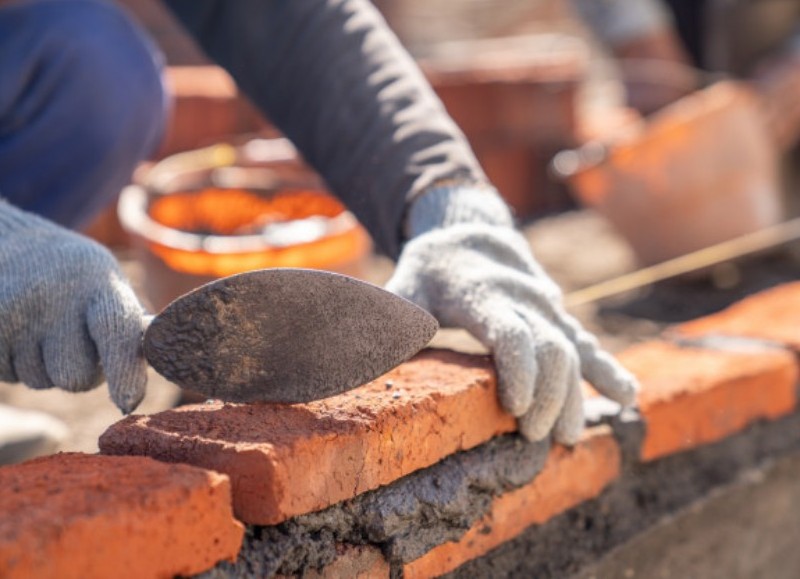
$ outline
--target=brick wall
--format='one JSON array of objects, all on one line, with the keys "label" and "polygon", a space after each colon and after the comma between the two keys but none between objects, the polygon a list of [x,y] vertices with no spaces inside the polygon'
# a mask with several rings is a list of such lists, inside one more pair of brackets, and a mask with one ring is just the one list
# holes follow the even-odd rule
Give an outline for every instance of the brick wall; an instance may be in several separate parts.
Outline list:
[{"label": "brick wall", "polygon": [[[206,578],[301,575],[305,577],[566,576],[620,567],[625,545],[647,538],[686,510],[696,517],[698,501],[717,496],[733,482],[745,480],[751,490],[775,483],[776,461],[800,458],[800,414],[797,410],[800,282],[753,295],[723,312],[675,327],[658,340],[634,346],[619,357],[643,383],[637,408],[623,412],[588,391],[586,406],[591,425],[575,448],[525,443],[513,434],[514,422],[496,406],[494,375],[490,358],[430,349],[366,386],[326,400],[296,406],[211,403],[125,419],[110,428],[100,439],[101,455],[62,454],[0,469],[0,577],[164,577],[200,574]],[[800,530],[790,505],[772,505],[782,494],[771,487],[770,494],[753,504],[772,506],[771,517],[752,515],[739,543],[717,544],[714,561],[748,561],[735,576],[756,577],[766,571],[767,555],[777,553],[788,578],[800,571],[795,549],[776,550]],[[776,542],[751,540],[774,527],[782,512],[788,515]],[[662,542],[655,548],[665,568],[671,565]],[[708,564],[710,555],[696,552],[697,561]],[[688,538],[697,522],[679,535]]]}]

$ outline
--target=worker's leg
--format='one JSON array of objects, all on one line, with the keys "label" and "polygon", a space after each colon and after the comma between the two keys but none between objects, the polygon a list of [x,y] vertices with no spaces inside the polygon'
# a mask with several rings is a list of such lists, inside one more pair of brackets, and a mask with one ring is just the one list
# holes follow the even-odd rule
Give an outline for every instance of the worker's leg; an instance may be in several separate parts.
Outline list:
[{"label": "worker's leg", "polygon": [[0,195],[17,205],[70,227],[80,227],[112,201],[129,179],[135,166],[158,146],[166,118],[166,96],[162,85],[160,57],[142,31],[114,4],[100,0],[16,0],[0,9],[0,191]]}]

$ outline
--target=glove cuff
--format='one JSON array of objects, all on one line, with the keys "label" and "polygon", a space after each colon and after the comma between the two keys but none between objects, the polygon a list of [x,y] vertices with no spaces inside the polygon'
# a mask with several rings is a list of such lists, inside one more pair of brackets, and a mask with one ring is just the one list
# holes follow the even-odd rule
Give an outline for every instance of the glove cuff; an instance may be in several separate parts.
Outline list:
[{"label": "glove cuff", "polygon": [[474,223],[493,225],[513,228],[514,224],[511,211],[495,189],[489,186],[469,185],[448,185],[430,189],[415,198],[412,202],[407,214],[406,231],[408,238],[413,238],[432,230],[457,224]]}]

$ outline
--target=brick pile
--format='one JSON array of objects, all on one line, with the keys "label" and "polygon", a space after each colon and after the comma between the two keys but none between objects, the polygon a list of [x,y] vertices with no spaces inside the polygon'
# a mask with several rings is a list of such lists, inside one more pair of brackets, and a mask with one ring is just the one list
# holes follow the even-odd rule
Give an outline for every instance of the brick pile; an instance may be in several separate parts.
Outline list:
[{"label": "brick pile", "polygon": [[526,443],[513,434],[514,421],[497,406],[491,359],[430,349],[363,388],[326,400],[294,406],[210,403],[121,420],[101,437],[99,456],[59,455],[0,470],[0,576],[27,577],[116,575],[151,577],[200,574],[206,578],[301,575],[305,577],[562,576],[585,565],[672,513],[759,463],[800,451],[800,415],[797,411],[800,330],[800,283],[786,285],[751,297],[718,314],[678,326],[656,341],[637,345],[619,356],[643,383],[637,408],[619,413],[612,403],[589,394],[586,405],[591,425],[575,448]]}]

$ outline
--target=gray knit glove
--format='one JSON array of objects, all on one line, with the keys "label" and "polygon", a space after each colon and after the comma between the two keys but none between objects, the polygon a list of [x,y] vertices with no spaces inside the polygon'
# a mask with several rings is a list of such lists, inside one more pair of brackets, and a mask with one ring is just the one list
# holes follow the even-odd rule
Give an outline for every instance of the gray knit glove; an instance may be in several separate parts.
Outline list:
[{"label": "gray knit glove", "polygon": [[144,397],[146,381],[146,367],[142,352],[143,311],[131,288],[125,282],[111,253],[93,241],[0,201],[0,319],[0,380],[7,382],[22,382],[36,390],[55,387],[74,392],[92,389],[107,378],[112,399],[123,412],[130,413]]},{"label": "gray knit glove", "polygon": [[541,440],[552,431],[556,440],[566,444],[574,444],[582,432],[584,420],[580,380],[583,375],[602,394],[624,405],[633,403],[637,387],[635,379],[608,354],[600,349],[594,337],[585,331],[562,307],[560,290],[533,258],[528,243],[514,228],[509,209],[492,189],[443,187],[429,191],[416,199],[410,207],[407,224],[410,239],[403,250],[387,289],[416,303],[436,316],[442,325],[466,329],[493,352],[498,374],[500,402],[507,411],[518,418],[519,431],[529,440]]}]

